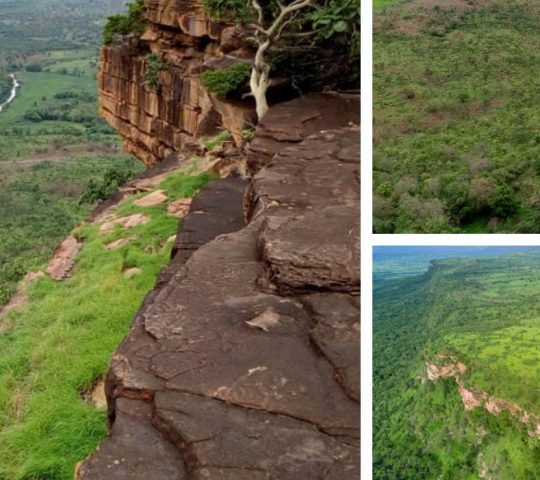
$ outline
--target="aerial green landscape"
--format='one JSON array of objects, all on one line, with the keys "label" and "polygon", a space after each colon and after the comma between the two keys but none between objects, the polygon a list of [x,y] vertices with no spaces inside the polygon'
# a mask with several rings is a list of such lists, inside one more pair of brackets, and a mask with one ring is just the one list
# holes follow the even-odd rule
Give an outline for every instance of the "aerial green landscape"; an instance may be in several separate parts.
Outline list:
[{"label": "aerial green landscape", "polygon": [[[540,356],[537,349],[540,327],[540,250],[529,247],[452,247],[430,247],[423,253],[421,246],[410,249],[406,247],[378,247],[375,252],[374,264],[377,280],[374,287],[373,348],[374,356],[374,479],[540,479],[540,395],[538,388],[540,377]],[[426,266],[428,255],[434,260]]]},{"label": "aerial green landscape", "polygon": [[522,0],[432,0],[387,1],[376,0],[374,11],[373,90],[374,106],[374,184],[373,209],[375,233],[495,233],[499,232],[538,233],[540,229],[539,201],[540,195],[539,82],[540,74],[539,31],[540,13],[537,2]]}]

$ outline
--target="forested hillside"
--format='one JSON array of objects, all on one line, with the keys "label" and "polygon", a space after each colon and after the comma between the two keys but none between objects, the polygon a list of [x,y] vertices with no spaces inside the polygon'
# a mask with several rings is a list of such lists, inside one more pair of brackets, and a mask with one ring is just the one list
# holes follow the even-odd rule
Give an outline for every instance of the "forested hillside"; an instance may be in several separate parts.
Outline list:
[{"label": "forested hillside", "polygon": [[504,232],[540,232],[539,200],[540,196],[539,84],[540,72],[540,10],[537,3],[524,0],[472,0],[387,2],[378,0],[375,16],[374,34],[374,230],[379,233]]},{"label": "forested hillside", "polygon": [[448,479],[540,479],[540,398],[537,386],[540,380],[540,358],[536,340],[540,331],[540,251],[528,251],[493,257],[474,257],[462,259],[435,260],[426,273],[403,279],[381,279],[374,291],[374,478],[382,480],[443,478]]}]

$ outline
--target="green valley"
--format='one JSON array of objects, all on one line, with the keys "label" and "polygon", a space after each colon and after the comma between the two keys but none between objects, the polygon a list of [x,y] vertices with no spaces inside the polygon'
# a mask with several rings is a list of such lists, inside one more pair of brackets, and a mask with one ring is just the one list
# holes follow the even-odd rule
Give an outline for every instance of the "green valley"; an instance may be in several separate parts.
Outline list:
[{"label": "green valley", "polygon": [[[464,258],[443,259],[443,246],[426,272],[397,279],[390,268],[378,279],[374,291],[374,478],[382,480],[431,478],[460,479],[500,478],[521,480],[540,478],[540,395],[537,388],[540,378],[540,356],[537,348],[540,325],[540,250],[514,247],[510,253],[493,248],[492,256],[475,255],[475,249],[462,246]],[[402,247],[409,268],[415,269],[414,254]],[[384,247],[380,247],[377,262],[387,263]],[[418,265],[425,266],[425,254],[417,252]],[[398,252],[392,252],[392,264],[400,264]]]},{"label": "green valley", "polygon": [[386,7],[387,2],[377,2],[374,23],[374,207],[374,232],[381,233],[472,233],[505,232],[536,233],[540,231],[538,208],[540,193],[539,91],[540,61],[538,48],[540,12],[536,3],[523,0],[465,0],[437,1],[411,0]]},{"label": "green valley", "polygon": [[142,170],[142,165],[133,158],[122,153],[117,134],[98,116],[96,78],[99,49],[101,45],[103,27],[106,16],[123,8],[124,0],[101,0],[90,2],[79,0],[0,0],[0,105],[8,98],[13,85],[9,74],[14,74],[21,84],[15,99],[0,112],[0,194],[1,198],[0,235],[0,303],[5,302],[26,272],[41,266],[61,239],[92,210],[93,202],[80,201],[90,183],[108,184],[110,192],[123,180]]}]

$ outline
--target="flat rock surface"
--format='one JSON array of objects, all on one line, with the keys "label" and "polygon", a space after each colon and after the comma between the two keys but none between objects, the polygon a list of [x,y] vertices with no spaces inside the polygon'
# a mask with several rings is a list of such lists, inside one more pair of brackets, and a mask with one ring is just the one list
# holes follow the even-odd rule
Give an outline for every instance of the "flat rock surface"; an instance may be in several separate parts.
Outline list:
[{"label": "flat rock surface", "polygon": [[73,236],[69,236],[58,246],[49,262],[47,269],[47,273],[55,280],[59,281],[64,279],[70,272],[74,265],[76,257],[81,247],[81,243]]},{"label": "flat rock surface", "polygon": [[164,203],[169,199],[163,190],[157,190],[153,192],[138,199],[133,201],[133,205],[141,207],[149,207],[159,205]]},{"label": "flat rock surface", "polygon": [[105,219],[105,220],[100,227],[100,233],[107,234],[111,232],[118,226],[127,229],[146,224],[150,219],[148,216],[141,214],[137,213],[132,215],[119,217],[112,216],[112,218]]},{"label": "flat rock surface", "polygon": [[246,181],[234,179],[211,182],[195,197],[178,233],[171,261],[134,320],[131,331],[113,357],[106,381],[111,435],[78,471],[78,479],[191,479],[238,480],[359,479],[359,335],[359,129],[340,125],[332,130],[315,132],[282,148],[251,181],[245,196]]}]

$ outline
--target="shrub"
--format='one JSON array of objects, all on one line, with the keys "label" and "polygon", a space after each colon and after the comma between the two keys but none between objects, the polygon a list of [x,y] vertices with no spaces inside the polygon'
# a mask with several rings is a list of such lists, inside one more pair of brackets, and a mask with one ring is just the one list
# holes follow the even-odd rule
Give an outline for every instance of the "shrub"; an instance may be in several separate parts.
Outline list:
[{"label": "shrub", "polygon": [[114,168],[109,170],[105,173],[101,182],[91,179],[88,184],[85,192],[78,202],[81,204],[90,204],[107,199],[119,190],[117,189],[126,182],[133,176],[133,172],[128,170],[124,171],[115,169]]},{"label": "shrub", "polygon": [[149,85],[159,94],[162,88],[159,75],[162,70],[166,69],[168,65],[160,60],[160,58],[156,54],[152,53],[152,54],[147,55],[146,60],[145,83]]},{"label": "shrub", "polygon": [[210,91],[221,97],[227,97],[239,92],[245,85],[250,76],[251,69],[251,65],[247,63],[238,63],[225,69],[207,71],[202,74],[202,80],[205,87]]},{"label": "shrub", "polygon": [[144,17],[144,0],[137,0],[127,4],[128,12],[125,14],[117,14],[109,16],[107,19],[103,34],[104,42],[107,45],[111,44],[114,40],[116,35],[127,35],[131,33],[139,35],[143,33],[146,23]]},{"label": "shrub", "polygon": [[507,185],[503,185],[496,189],[490,200],[490,206],[494,214],[500,217],[507,218],[516,212],[519,207],[519,202],[516,198],[513,189]]},{"label": "shrub", "polygon": [[214,19],[223,19],[223,18],[240,21],[248,19],[251,13],[248,4],[245,0],[203,0],[203,6],[206,12]]}]

